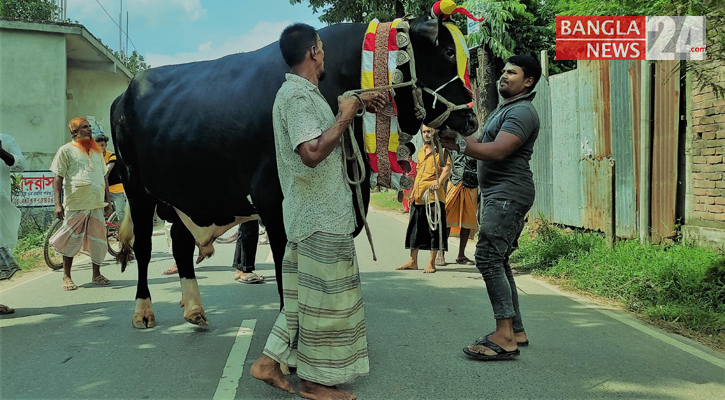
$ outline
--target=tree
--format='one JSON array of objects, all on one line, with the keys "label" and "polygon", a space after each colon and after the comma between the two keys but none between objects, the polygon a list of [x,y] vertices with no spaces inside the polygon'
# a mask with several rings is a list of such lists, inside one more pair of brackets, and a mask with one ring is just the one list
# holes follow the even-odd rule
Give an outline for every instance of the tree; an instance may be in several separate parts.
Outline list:
[{"label": "tree", "polygon": [[50,1],[46,0],[0,0],[0,16],[18,19],[47,21],[48,20],[54,20],[59,9],[57,5]]},{"label": "tree", "polygon": [[130,56],[127,56],[126,54],[115,51],[107,45],[102,43],[104,47],[118,59],[129,71],[132,75],[136,75],[137,73],[147,69],[151,68],[151,66],[145,62],[144,57],[134,50]]},{"label": "tree", "polygon": [[[436,1],[425,0],[317,0],[309,0],[309,7],[313,9],[313,14],[322,11],[319,20],[328,24],[332,24],[344,22],[349,22],[366,23],[375,18],[383,22],[387,22],[391,21],[397,17],[401,17],[408,13],[418,16],[426,15],[430,13],[431,6]],[[304,3],[304,0],[290,0],[290,4]]]}]

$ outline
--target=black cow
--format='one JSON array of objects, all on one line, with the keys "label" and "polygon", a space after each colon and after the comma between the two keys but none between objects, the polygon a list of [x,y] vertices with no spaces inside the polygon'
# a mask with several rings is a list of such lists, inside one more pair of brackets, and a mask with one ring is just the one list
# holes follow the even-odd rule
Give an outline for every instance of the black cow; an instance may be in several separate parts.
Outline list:
[{"label": "black cow", "polygon": [[[281,295],[281,263],[286,243],[282,214],[282,196],[275,157],[272,121],[272,104],[288,70],[276,42],[254,52],[232,55],[216,60],[160,67],[141,72],[130,82],[128,89],[114,101],[111,109],[112,133],[118,156],[125,167],[120,170],[131,210],[121,232],[126,244],[135,235],[133,247],[139,271],[133,325],[138,328],[155,326],[146,272],[150,261],[154,208],[162,219],[172,222],[173,255],[181,277],[184,317],[191,323],[202,325],[207,323],[193,269],[193,254],[196,243],[202,245],[200,257],[207,254],[206,244],[242,218],[258,214],[267,229],[274,259],[278,288]],[[361,24],[338,24],[318,31],[325,46],[326,78],[320,85],[320,89],[336,114],[338,95],[361,86],[361,52],[366,26]],[[439,21],[418,18],[410,21],[410,32],[419,86],[436,89],[456,75],[454,40]],[[399,123],[403,132],[415,134],[422,123],[415,116],[412,89],[407,87],[396,89]],[[477,129],[477,118],[471,109],[452,112],[444,125],[468,136]],[[454,104],[466,104],[471,101],[470,94],[459,80],[439,91],[440,95]],[[445,105],[439,100],[433,109],[433,95],[423,92],[423,101],[427,112],[426,123],[445,112]],[[362,189],[365,211],[369,200],[369,181],[364,179]],[[359,117],[355,122],[357,143],[363,148],[361,122]],[[407,82],[410,78],[410,62],[400,67]],[[358,224],[357,235],[362,227],[357,202],[354,198]],[[192,235],[187,226],[208,227]],[[124,270],[127,259],[121,259]]]}]

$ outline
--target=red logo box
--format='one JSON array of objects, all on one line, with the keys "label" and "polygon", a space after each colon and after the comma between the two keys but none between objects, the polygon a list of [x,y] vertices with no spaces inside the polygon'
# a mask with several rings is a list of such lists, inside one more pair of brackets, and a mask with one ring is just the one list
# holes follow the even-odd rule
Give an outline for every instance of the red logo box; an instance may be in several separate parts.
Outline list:
[{"label": "red logo box", "polygon": [[579,16],[556,16],[556,60],[644,60],[647,52],[646,41],[646,17],[642,16],[613,17],[603,16],[595,17]]}]

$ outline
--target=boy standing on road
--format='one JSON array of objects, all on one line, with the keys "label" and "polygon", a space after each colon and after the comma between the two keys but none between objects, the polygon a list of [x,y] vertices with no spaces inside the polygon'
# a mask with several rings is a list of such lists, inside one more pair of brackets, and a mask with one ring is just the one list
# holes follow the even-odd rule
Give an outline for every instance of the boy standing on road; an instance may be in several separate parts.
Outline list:
[{"label": "boy standing on road", "polygon": [[[417,172],[414,185],[411,191],[412,204],[405,242],[405,248],[410,250],[410,259],[396,270],[418,270],[417,258],[419,250],[431,250],[430,260],[423,272],[428,273],[436,273],[435,262],[438,251],[447,251],[447,238],[445,204],[446,195],[443,186],[450,174],[451,168],[451,161],[449,157],[445,167],[441,168],[439,155],[434,152],[431,146],[431,139],[436,130],[423,125],[421,132],[425,144],[418,154],[417,159]],[[443,242],[440,241],[440,223],[434,229],[430,228],[426,207],[437,210],[437,215],[441,219],[443,230]],[[436,203],[436,193],[438,198]]]}]

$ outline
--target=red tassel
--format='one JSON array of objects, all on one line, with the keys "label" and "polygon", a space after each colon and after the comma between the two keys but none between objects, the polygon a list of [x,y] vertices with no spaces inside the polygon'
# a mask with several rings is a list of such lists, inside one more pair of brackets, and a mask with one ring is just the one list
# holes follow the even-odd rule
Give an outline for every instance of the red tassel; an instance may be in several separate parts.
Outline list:
[{"label": "red tassel", "polygon": [[481,19],[475,17],[467,10],[465,8],[459,7],[454,10],[453,13],[459,13],[464,15],[471,19],[476,20],[474,21],[480,22],[484,21],[484,17],[480,18]]}]

